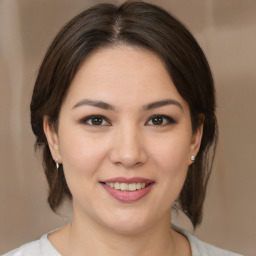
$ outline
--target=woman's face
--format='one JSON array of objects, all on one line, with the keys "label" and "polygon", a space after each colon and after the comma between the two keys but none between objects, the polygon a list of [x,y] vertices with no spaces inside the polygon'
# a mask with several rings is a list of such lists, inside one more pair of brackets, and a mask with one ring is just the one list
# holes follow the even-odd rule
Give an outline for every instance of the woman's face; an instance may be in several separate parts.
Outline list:
[{"label": "woman's face", "polygon": [[186,177],[188,167],[191,163],[190,157],[198,153],[202,132],[202,128],[192,135],[190,114],[188,105],[178,93],[169,75],[160,59],[153,53],[147,50],[124,46],[117,46],[102,49],[89,56],[78,71],[71,85],[60,111],[58,133],[52,131],[45,117],[44,126],[53,157],[63,164],[64,171],[67,182],[73,197],[74,217],[85,218],[87,222],[97,223],[113,230],[124,233],[137,232],[144,230],[165,220],[170,222],[170,208],[180,192]]}]

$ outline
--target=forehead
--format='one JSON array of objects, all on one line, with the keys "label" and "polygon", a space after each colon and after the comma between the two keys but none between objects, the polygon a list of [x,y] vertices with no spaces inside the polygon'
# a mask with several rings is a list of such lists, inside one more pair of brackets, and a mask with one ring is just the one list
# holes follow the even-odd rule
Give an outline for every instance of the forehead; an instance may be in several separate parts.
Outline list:
[{"label": "forehead", "polygon": [[75,76],[70,86],[66,101],[73,104],[77,101],[83,98],[94,99],[114,102],[118,105],[133,103],[135,102],[143,104],[165,98],[170,98],[184,102],[183,101],[172,81],[172,80],[161,59],[154,52],[141,48],[137,48],[125,45],[113,46],[115,47],[104,48],[92,53],[83,63]]}]

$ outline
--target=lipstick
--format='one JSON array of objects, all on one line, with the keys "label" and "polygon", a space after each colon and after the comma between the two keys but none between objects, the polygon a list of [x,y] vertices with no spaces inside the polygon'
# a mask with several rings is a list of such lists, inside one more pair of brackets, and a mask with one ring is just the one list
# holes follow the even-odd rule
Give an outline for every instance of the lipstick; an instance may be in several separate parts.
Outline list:
[{"label": "lipstick", "polygon": [[116,178],[109,179],[102,181],[100,181],[100,183],[107,192],[118,201],[130,203],[130,202],[134,202],[139,200],[148,194],[155,183],[153,180],[147,179],[140,177],[127,178],[125,177],[114,177]]}]

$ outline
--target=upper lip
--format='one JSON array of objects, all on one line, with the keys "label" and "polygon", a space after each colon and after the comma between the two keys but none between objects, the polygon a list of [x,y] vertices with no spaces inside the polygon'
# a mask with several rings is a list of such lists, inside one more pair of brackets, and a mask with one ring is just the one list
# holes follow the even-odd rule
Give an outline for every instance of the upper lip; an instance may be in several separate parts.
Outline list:
[{"label": "upper lip", "polygon": [[100,182],[105,183],[116,183],[114,182],[125,183],[129,184],[132,183],[153,183],[156,181],[149,179],[148,179],[141,177],[134,177],[130,178],[124,177],[115,177],[113,178],[112,178],[105,180],[100,181]]}]

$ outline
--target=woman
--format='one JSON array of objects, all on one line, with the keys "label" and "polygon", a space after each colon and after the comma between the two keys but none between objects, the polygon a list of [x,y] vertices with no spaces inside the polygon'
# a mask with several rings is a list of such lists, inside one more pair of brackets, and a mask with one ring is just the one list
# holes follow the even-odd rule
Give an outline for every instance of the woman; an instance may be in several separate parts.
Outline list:
[{"label": "woman", "polygon": [[188,216],[195,229],[202,220],[202,209],[213,156],[209,154],[214,151],[217,132],[217,125],[215,117],[215,100],[212,76],[205,56],[192,35],[172,16],[156,6],[139,2],[127,2],[119,7],[108,4],[100,4],[85,11],[73,19],[60,31],[47,52],[38,74],[31,102],[31,120],[32,128],[37,140],[35,145],[43,150],[43,163],[50,190],[48,200],[51,208],[55,211],[66,197],[72,199],[74,216],[72,222],[62,228],[45,235],[39,240],[25,245],[5,255],[61,255],[65,256],[80,255],[183,255],[237,255],[204,243],[200,241],[186,231],[175,227],[170,228],[172,209],[178,206]]}]

